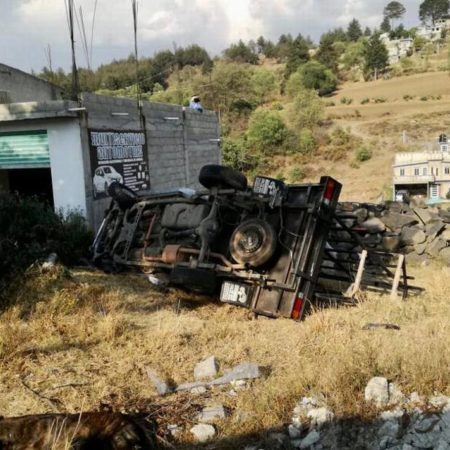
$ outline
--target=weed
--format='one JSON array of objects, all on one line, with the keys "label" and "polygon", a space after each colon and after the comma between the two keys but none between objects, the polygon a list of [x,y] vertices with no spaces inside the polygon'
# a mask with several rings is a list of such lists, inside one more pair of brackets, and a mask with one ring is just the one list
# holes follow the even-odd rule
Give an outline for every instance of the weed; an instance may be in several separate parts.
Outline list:
[{"label": "weed", "polygon": [[360,104],[361,102],[361,106],[362,105],[370,103],[370,99],[368,98],[363,98],[365,99],[361,100]]},{"label": "weed", "polygon": [[356,152],[355,156],[357,161],[362,162],[368,161],[372,156],[372,151],[366,147],[360,147]]},{"label": "weed", "polygon": [[292,182],[298,182],[302,181],[305,177],[306,175],[303,169],[299,167],[293,167],[289,173],[289,177]]},{"label": "weed", "polygon": [[345,96],[340,99],[340,101],[341,103],[347,105],[351,105],[353,101],[353,99],[351,98],[345,97]]}]

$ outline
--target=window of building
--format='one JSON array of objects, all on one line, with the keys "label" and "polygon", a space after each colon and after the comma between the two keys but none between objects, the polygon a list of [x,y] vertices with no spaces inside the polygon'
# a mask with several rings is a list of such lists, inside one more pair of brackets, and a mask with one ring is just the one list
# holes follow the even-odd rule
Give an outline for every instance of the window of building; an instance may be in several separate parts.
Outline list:
[{"label": "window of building", "polygon": [[439,174],[439,170],[436,166],[435,171],[435,175],[438,176]]},{"label": "window of building", "polygon": [[423,168],[422,170],[422,174],[423,176],[427,176],[427,168]]},{"label": "window of building", "polygon": [[400,169],[400,176],[405,176],[405,169]]},{"label": "window of building", "polygon": [[448,145],[444,144],[442,145],[441,146],[441,150],[444,152],[448,152]]},{"label": "window of building", "polygon": [[445,167],[444,172],[446,175],[450,174],[450,167]]},{"label": "window of building", "polygon": [[420,174],[419,168],[415,168],[414,170],[414,174],[415,176],[419,176]]},{"label": "window of building", "polygon": [[434,199],[439,198],[439,186],[434,184],[435,185],[430,185],[430,197]]}]

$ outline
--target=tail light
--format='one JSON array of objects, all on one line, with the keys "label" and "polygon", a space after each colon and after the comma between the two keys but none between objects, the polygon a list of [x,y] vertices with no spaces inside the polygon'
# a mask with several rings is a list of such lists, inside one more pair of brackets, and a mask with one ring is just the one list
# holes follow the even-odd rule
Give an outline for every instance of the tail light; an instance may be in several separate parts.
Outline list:
[{"label": "tail light", "polygon": [[302,296],[298,296],[295,300],[293,309],[292,314],[292,319],[297,320],[299,320],[301,314],[304,301]]},{"label": "tail light", "polygon": [[330,205],[334,195],[334,193],[336,186],[336,182],[333,178],[329,178],[327,182],[324,195],[323,202],[328,206]]}]

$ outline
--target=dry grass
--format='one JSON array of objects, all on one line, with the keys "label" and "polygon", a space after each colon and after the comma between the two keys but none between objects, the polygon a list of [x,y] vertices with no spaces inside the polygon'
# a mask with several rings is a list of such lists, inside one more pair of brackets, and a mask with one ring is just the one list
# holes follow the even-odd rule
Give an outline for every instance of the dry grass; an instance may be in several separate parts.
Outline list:
[{"label": "dry grass", "polygon": [[[364,386],[372,376],[382,375],[396,381],[404,392],[418,391],[429,395],[436,391],[449,394],[450,348],[450,304],[447,297],[450,284],[450,268],[431,267],[417,270],[418,282],[427,288],[426,293],[407,302],[393,301],[386,297],[371,296],[356,307],[316,311],[300,324],[285,320],[248,320],[246,310],[204,302],[203,298],[195,298],[193,303],[185,300],[190,296],[179,291],[163,292],[153,291],[145,279],[137,275],[108,275],[86,270],[76,270],[70,275],[60,270],[50,275],[30,274],[18,293],[18,303],[3,312],[0,319],[0,414],[9,416],[41,412],[95,410],[106,408],[132,410],[160,401],[146,377],[144,367],[151,366],[161,374],[177,383],[192,380],[194,364],[212,354],[217,355],[223,369],[245,361],[254,361],[265,367],[268,375],[234,397],[220,389],[194,401],[202,405],[219,400],[233,412],[219,427],[222,437],[257,432],[287,423],[295,402],[303,395],[322,396],[340,417],[371,414],[363,400]],[[388,322],[400,325],[401,331],[363,331],[362,326],[369,322]],[[169,401],[186,401],[186,397],[174,396]],[[183,416],[183,422],[193,420],[193,413]]]}]

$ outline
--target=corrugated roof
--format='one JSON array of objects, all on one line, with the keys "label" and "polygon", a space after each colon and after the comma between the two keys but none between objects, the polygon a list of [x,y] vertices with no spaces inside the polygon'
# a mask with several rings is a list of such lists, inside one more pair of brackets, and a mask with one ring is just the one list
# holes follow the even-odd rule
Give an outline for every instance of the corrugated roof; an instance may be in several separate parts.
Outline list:
[{"label": "corrugated roof", "polygon": [[0,169],[28,168],[45,167],[50,167],[50,163],[48,139],[46,130],[35,130],[31,131],[24,131],[0,133]]}]

